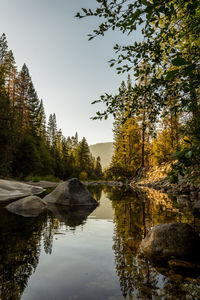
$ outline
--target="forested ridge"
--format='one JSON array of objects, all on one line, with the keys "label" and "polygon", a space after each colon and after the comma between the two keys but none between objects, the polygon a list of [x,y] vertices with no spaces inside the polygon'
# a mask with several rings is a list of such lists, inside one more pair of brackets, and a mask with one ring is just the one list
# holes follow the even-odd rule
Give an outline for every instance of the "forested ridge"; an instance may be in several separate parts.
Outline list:
[{"label": "forested ridge", "polygon": [[[104,36],[108,30],[117,30],[132,37],[132,43],[127,45],[116,44],[114,48],[116,58],[110,60],[110,66],[116,68],[117,74],[128,72],[127,82],[122,82],[116,95],[106,93],[93,103],[103,103],[106,107],[105,111],[98,111],[94,119],[107,119],[109,115],[114,115],[114,144],[115,150],[110,167],[106,173],[107,178],[117,179],[136,175],[141,167],[171,163],[173,168],[169,175],[171,182],[176,183],[180,177],[187,177],[191,180],[198,181],[200,177],[200,66],[200,2],[196,0],[157,1],[139,0],[97,0],[97,8],[93,10],[84,8],[75,16],[79,18],[90,17],[99,18],[102,22],[89,36],[89,41],[99,36]],[[65,138],[57,127],[55,114],[51,114],[47,123],[43,104],[36,92],[26,65],[18,72],[12,51],[8,49],[6,38],[3,33],[0,40],[0,95],[1,99],[0,108],[0,145],[1,149],[0,164],[0,176],[12,176],[22,178],[35,175],[51,175],[64,179],[74,176],[82,178],[99,178],[102,174],[99,157],[96,162],[91,155],[85,138],[79,143],[77,134],[73,137]],[[140,41],[134,41],[134,30],[140,31],[141,37]]]},{"label": "forested ridge", "polygon": [[79,141],[77,132],[73,137],[64,137],[62,133],[61,129],[57,129],[56,115],[54,113],[50,115],[47,123],[43,101],[39,98],[33,84],[30,73],[25,63],[19,72],[18,70],[12,50],[9,50],[5,34],[0,37],[0,177],[12,177],[20,179],[32,179],[37,176],[48,179],[65,179],[76,176],[82,179],[93,178],[100,178],[102,174],[100,158],[95,159],[90,152],[88,144],[85,138]]},{"label": "forested ridge", "polygon": [[[106,107],[105,111],[98,111],[94,119],[107,119],[109,115],[113,115],[115,120],[114,125],[114,132],[115,150],[110,169],[107,171],[108,175],[118,178],[136,175],[140,167],[172,163],[172,169],[170,176],[170,181],[176,183],[180,177],[188,177],[189,180],[198,181],[200,177],[200,61],[200,2],[196,0],[177,0],[173,1],[167,0],[162,1],[154,0],[97,0],[97,8],[93,10],[84,8],[75,16],[81,19],[85,17],[92,17],[100,20],[100,24],[89,36],[89,40],[105,35],[107,31],[112,30],[120,31],[132,38],[132,43],[125,45],[116,44],[114,48],[115,58],[110,60],[110,66],[115,67],[118,74],[129,72],[127,82],[122,82],[118,93],[114,95],[107,93],[101,96],[99,100],[94,100],[94,104],[103,103]],[[136,30],[140,33],[141,41],[135,41],[134,34]]]}]

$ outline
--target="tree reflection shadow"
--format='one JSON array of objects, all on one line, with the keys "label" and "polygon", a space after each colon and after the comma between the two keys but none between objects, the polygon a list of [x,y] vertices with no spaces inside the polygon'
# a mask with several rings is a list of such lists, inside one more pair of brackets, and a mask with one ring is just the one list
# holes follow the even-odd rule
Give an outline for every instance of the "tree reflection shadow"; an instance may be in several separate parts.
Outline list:
[{"label": "tree reflection shadow", "polygon": [[101,198],[102,194],[103,186],[101,185],[88,185],[87,188],[90,192],[97,202],[99,202]]},{"label": "tree reflection shadow", "polygon": [[[104,187],[104,191],[108,198],[112,200],[112,204],[114,211],[114,222],[113,247],[115,258],[115,262],[116,272],[118,276],[122,294],[124,298],[145,300],[154,299],[200,299],[200,281],[193,279],[179,276],[168,269],[157,268],[140,252],[140,243],[151,227],[160,223],[177,222],[186,222],[194,225],[194,220],[191,216],[179,211],[165,194],[159,193],[158,191],[146,189],[133,191],[129,189]],[[87,208],[75,209],[57,206],[51,206],[51,212],[45,212],[37,218],[24,218],[10,213],[4,209],[0,209],[0,235],[1,239],[0,248],[0,299],[4,300],[16,300],[20,299],[27,284],[29,278],[37,267],[43,241],[45,252],[51,254],[54,235],[64,226],[65,230],[68,228],[75,230],[78,225],[84,226],[88,216],[94,208],[89,209]],[[97,200],[101,198],[102,188],[98,186],[98,189],[93,188],[93,194]]]},{"label": "tree reflection shadow", "polygon": [[116,271],[118,276],[123,297],[131,299],[200,299],[200,288],[195,280],[189,282],[179,275],[173,274],[172,270],[165,269],[164,273],[161,275],[161,269],[156,269],[146,257],[142,253],[140,249],[140,243],[152,226],[162,223],[177,222],[183,222],[192,223],[191,215],[183,215],[178,209],[174,207],[172,202],[167,195],[154,190],[146,189],[142,190],[138,190],[132,193],[128,190],[124,191],[116,188],[107,191],[107,195],[112,201],[115,218],[114,216],[115,227],[113,239],[114,243],[113,248],[115,256],[115,261]]},{"label": "tree reflection shadow", "polygon": [[61,222],[65,224],[65,225],[75,229],[77,227],[75,226],[83,225],[87,219],[88,216],[97,208],[93,206],[92,207],[88,206],[67,206],[55,205],[51,204],[50,206],[49,204],[49,208],[55,217]]},{"label": "tree reflection shadow", "polygon": [[0,248],[0,299],[5,300],[16,300],[20,299],[27,285],[28,280],[37,267],[41,250],[42,242],[43,240],[44,249],[46,253],[51,254],[52,250],[54,234],[64,225],[69,227],[75,230],[76,226],[83,225],[85,222],[88,216],[95,208],[81,207],[71,208],[60,206],[51,205],[51,212],[45,212],[37,218],[26,218],[9,213],[6,209],[0,207],[0,235],[1,239]]},{"label": "tree reflection shadow", "polygon": [[27,284],[28,279],[35,270],[39,260],[41,244],[41,237],[47,217],[44,215],[36,219],[19,217],[11,214],[4,209],[0,209],[0,234],[1,238],[0,249],[0,299],[13,300],[20,299],[23,292]]}]

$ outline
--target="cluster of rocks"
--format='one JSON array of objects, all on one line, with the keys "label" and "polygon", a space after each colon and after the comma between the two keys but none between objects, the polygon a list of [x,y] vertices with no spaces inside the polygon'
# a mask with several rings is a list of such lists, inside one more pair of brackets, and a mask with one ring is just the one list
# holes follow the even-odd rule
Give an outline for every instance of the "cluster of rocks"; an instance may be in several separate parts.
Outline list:
[{"label": "cluster of rocks", "polygon": [[137,177],[132,178],[130,185],[132,188],[139,187],[137,188],[145,187],[152,188],[159,191],[176,197],[178,204],[192,208],[192,206],[196,213],[198,209],[200,212],[200,203],[195,203],[200,200],[200,185],[195,185],[189,182],[187,178],[183,178],[182,176],[179,176],[178,183],[174,184],[170,183],[167,177],[167,173],[170,172],[170,168],[171,168],[169,164],[164,164],[158,167],[142,168],[138,173]]},{"label": "cluster of rocks", "polygon": [[[31,195],[34,191],[38,193],[44,191],[44,189],[40,187],[35,187],[25,184],[21,184],[24,189],[24,193],[23,196],[27,196],[27,191],[29,191],[29,196],[18,200],[11,203],[6,206],[7,210],[13,213],[26,217],[33,217],[37,216],[46,209],[52,210],[52,205],[57,205],[71,207],[95,207],[99,204],[92,196],[83,184],[78,180],[78,179],[74,178],[59,184],[55,189],[55,190],[42,199],[36,196]],[[16,194],[14,195],[10,186],[12,185],[9,181],[8,185],[4,182],[4,195],[9,193],[11,191],[9,199],[13,197],[16,198]],[[18,182],[18,189],[21,185]],[[22,195],[22,193],[17,193],[17,195]],[[16,186],[16,183],[13,184]]]},{"label": "cluster of rocks", "polygon": [[124,183],[120,181],[84,181],[83,183],[86,185],[95,185],[93,186],[99,185],[110,186],[110,187],[114,186],[118,186],[120,187],[124,185]]},{"label": "cluster of rocks", "polygon": [[200,186],[195,186],[192,184],[186,183],[172,184],[167,181],[167,178],[163,179],[156,182],[140,182],[137,184],[141,186],[144,185],[153,188],[162,192],[165,192],[169,194],[175,195],[187,195],[193,198],[195,198],[199,197],[200,200]]},{"label": "cluster of rocks", "polygon": [[[8,200],[8,195],[14,199],[19,196],[29,196],[13,202],[7,205],[6,208],[11,212],[26,217],[36,217],[46,209],[48,209],[54,213],[61,221],[65,221],[72,226],[75,226],[84,220],[87,216],[98,204],[97,202],[83,184],[78,179],[74,178],[62,183],[58,184],[54,191],[49,194],[42,199],[37,196],[31,194],[36,193],[40,193],[44,190],[42,187],[32,186],[17,182],[8,182],[1,180],[0,185],[1,200],[3,201]],[[200,260],[199,256],[200,246],[200,239],[199,237],[191,226],[187,224],[177,223],[171,223],[169,224],[159,224],[151,229],[141,243],[141,249],[145,255],[154,263],[167,263],[170,268],[177,269],[198,269],[198,273],[200,270]],[[200,202],[196,204],[196,209],[200,211]]]},{"label": "cluster of rocks", "polygon": [[146,257],[157,267],[166,266],[174,272],[177,273],[183,273],[187,270],[192,272],[191,274],[195,274],[199,275],[200,271],[200,260],[199,256],[200,246],[200,238],[191,226],[187,224],[181,223],[172,223],[168,224],[160,224],[152,228],[146,236],[142,241],[141,245],[141,249]]},{"label": "cluster of rocks", "polygon": [[157,182],[161,181],[165,179],[168,172],[169,173],[171,170],[171,165],[169,164],[162,164],[159,166],[150,166],[143,167],[138,170],[135,175],[131,180],[131,183],[134,184],[153,184]]},{"label": "cluster of rocks", "polygon": [[5,201],[13,199],[17,199],[34,194],[39,194],[43,192],[44,190],[42,187],[29,185],[27,184],[16,181],[8,180],[2,180],[1,178],[0,183],[0,201]]},{"label": "cluster of rocks", "polygon": [[[199,256],[200,246],[200,239],[198,235],[190,225],[179,223],[172,223],[168,224],[160,224],[152,228],[144,239],[141,244],[141,248],[145,256],[146,256],[152,261],[154,265],[159,266],[164,264],[174,271],[182,271],[190,269],[194,272],[200,273],[200,260]],[[193,213],[200,214],[200,186],[189,183],[188,179],[179,178],[178,183],[174,185],[167,180],[167,173],[170,172],[170,165],[161,165],[160,167],[148,168],[144,168],[140,170],[136,177],[132,178],[130,185],[133,189],[145,187],[164,193],[175,196],[178,204],[182,206],[186,206],[192,209]]]}]

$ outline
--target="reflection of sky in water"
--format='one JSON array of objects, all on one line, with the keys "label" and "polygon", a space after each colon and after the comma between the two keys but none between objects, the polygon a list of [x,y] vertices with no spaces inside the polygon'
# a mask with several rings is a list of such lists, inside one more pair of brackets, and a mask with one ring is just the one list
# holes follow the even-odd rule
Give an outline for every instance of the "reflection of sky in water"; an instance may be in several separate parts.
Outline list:
[{"label": "reflection of sky in water", "polygon": [[101,205],[98,207],[90,214],[89,218],[101,219],[112,220],[113,220],[114,216],[114,212],[112,207],[112,203],[106,196],[104,192],[102,192],[101,199]]},{"label": "reflection of sky in water", "polygon": [[[163,194],[153,190],[135,193],[115,188],[111,189],[107,187],[102,191],[98,188],[93,187],[93,192],[100,201],[100,206],[93,210],[83,209],[73,211],[69,208],[55,207],[51,208],[52,213],[42,215],[34,219],[29,219],[9,214],[2,209],[0,219],[0,234],[2,234],[2,240],[8,247],[0,245],[0,250],[4,254],[0,255],[0,272],[3,267],[6,272],[0,279],[6,291],[6,300],[19,300],[22,293],[22,300],[69,300],[73,299],[84,300],[99,300],[138,299],[142,300],[155,299],[184,299],[200,299],[200,288],[197,281],[193,280],[189,281],[167,269],[155,269],[139,250],[141,240],[150,227],[159,223],[179,221],[193,223],[191,215],[184,214],[174,207],[172,201]],[[18,296],[13,296],[20,284]],[[1,257],[5,257],[2,263]]]},{"label": "reflection of sky in water", "polygon": [[112,249],[112,245],[113,223],[102,220],[97,220],[89,219],[82,229],[81,225],[76,229],[75,233],[71,231],[67,231],[66,235],[54,235],[52,254],[47,256],[43,250],[40,257],[40,262],[35,273],[30,279],[28,288],[26,289],[22,299],[97,299],[107,299],[108,297],[121,295],[118,280],[115,272],[114,257]]}]

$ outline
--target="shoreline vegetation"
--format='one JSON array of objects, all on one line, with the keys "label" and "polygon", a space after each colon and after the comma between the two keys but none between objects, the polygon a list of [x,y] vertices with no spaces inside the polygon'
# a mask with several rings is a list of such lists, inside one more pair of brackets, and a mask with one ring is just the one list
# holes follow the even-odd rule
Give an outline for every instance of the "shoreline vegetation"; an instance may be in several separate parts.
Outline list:
[{"label": "shoreline vegetation", "polygon": [[94,179],[102,177],[102,170],[100,157],[93,157],[90,151],[89,146],[84,136],[80,142],[77,131],[74,136],[63,137],[62,130],[57,128],[57,122],[55,113],[50,114],[47,121],[43,99],[40,99],[35,88],[27,65],[23,64],[21,70],[18,70],[13,53],[8,47],[6,35],[2,34],[0,37],[0,147],[1,151],[0,160],[0,177],[6,178],[16,178],[27,181],[37,177],[55,181],[60,179],[66,180],[72,177],[77,177],[83,180],[89,178]]},{"label": "shoreline vegetation", "polygon": [[[106,185],[112,208],[119,212],[113,220],[120,223],[120,234],[127,234],[114,239],[115,244],[111,250],[119,249],[129,264],[128,273],[124,271],[125,262],[117,271],[123,273],[123,280],[131,277],[139,279],[130,287],[133,291],[142,278],[138,272],[133,273],[136,260],[130,260],[130,255],[135,251],[136,259],[141,259],[140,251],[142,248],[149,275],[149,263],[157,260],[165,260],[168,265],[166,276],[170,279],[170,268],[174,266],[186,271],[190,270],[198,282],[200,271],[199,253],[200,249],[200,101],[200,33],[199,29],[200,9],[200,1],[161,1],[97,0],[96,10],[82,8],[81,13],[77,13],[76,18],[99,17],[102,21],[89,37],[89,41],[98,36],[103,36],[109,29],[118,30],[125,34],[133,34],[136,29],[141,30],[142,41],[134,41],[129,45],[114,45],[116,57],[110,61],[110,67],[115,66],[118,74],[128,72],[127,81],[122,83],[115,95],[106,93],[92,103],[100,103],[106,106],[103,112],[98,111],[93,119],[106,120],[109,115],[113,115],[114,151],[111,164],[106,170],[102,170],[101,158],[92,156],[89,146],[85,137],[79,142],[78,133],[71,137],[64,137],[61,130],[57,128],[56,114],[51,113],[47,122],[42,98],[38,97],[28,68],[25,63],[18,71],[13,53],[8,47],[6,35],[0,37],[0,178],[16,178],[20,181],[0,179],[0,191],[1,201],[19,198],[8,205],[7,209],[11,212],[24,217],[37,217],[47,209],[56,215],[51,224],[56,225],[61,212],[69,221],[75,211],[75,224],[80,219],[85,221],[90,214],[100,202],[102,185]],[[145,293],[152,283],[145,275]],[[92,209],[78,211],[79,204],[83,206],[91,205]],[[90,190],[97,190],[98,201],[90,194]],[[159,218],[161,212],[165,213],[164,217]],[[154,208],[156,221],[153,219]],[[8,221],[13,217],[8,214]],[[17,235],[22,231],[17,228]],[[121,206],[123,214],[118,211]],[[92,234],[87,241],[91,242]],[[105,231],[101,224],[101,232]],[[132,230],[129,235],[127,228]],[[68,207],[73,207],[73,213]],[[23,261],[18,264],[23,267]],[[179,281],[184,283],[184,277]],[[173,282],[178,283],[177,277]],[[43,228],[42,223],[37,223]],[[141,223],[137,225],[136,220]]]},{"label": "shoreline vegetation", "polygon": [[196,199],[200,200],[200,184],[190,180],[181,176],[179,176],[179,182],[175,183],[170,182],[170,179],[169,174],[172,167],[169,163],[168,164],[164,164],[159,167],[155,166],[156,167],[150,167],[142,168],[139,172],[137,177],[132,178],[130,182],[130,186],[134,189],[136,187],[147,187],[152,188],[159,191],[176,196],[179,195],[186,195]]},{"label": "shoreline vegetation", "polygon": [[[116,44],[113,49],[115,57],[109,61],[110,67],[114,67],[119,75],[127,72],[127,81],[122,81],[118,91],[114,94],[107,92],[92,103],[104,105],[104,109],[96,113],[93,120],[105,120],[111,115],[114,119],[114,152],[111,164],[105,173],[106,178],[123,181],[132,178],[132,185],[145,185],[173,193],[189,194],[199,190],[200,178],[200,85],[200,36],[199,31],[200,3],[196,1],[161,1],[119,1],[99,0],[96,9],[88,8],[82,8],[75,16],[80,19],[93,17],[100,20],[100,24],[96,26],[88,36],[90,40],[102,37],[112,30],[120,31],[124,35],[132,36],[132,41],[128,44]],[[170,165],[165,178],[152,178],[148,180],[145,173],[166,164]],[[134,33],[141,35],[141,39],[135,40]]]},{"label": "shoreline vegetation", "polygon": [[[147,185],[167,192],[188,194],[199,190],[200,178],[200,93],[199,82],[200,74],[199,21],[200,3],[196,1],[191,5],[191,0],[156,3],[135,1],[131,2],[127,1],[121,3],[120,1],[98,0],[97,10],[83,9],[75,15],[80,19],[87,17],[98,17],[103,21],[89,36],[89,41],[98,36],[103,36],[110,29],[118,29],[124,34],[133,34],[137,28],[144,40],[127,45],[117,45],[113,48],[117,54],[116,58],[110,61],[110,66],[115,67],[119,74],[128,72],[127,81],[122,83],[115,95],[106,94],[101,96],[99,100],[92,102],[104,104],[106,109],[102,112],[98,111],[93,119],[107,119],[111,114],[114,118],[114,151],[109,168],[103,172],[100,157],[94,158],[91,154],[88,143],[84,137],[80,142],[77,133],[71,137],[64,137],[61,130],[57,128],[56,113],[50,114],[47,122],[43,101],[37,94],[28,68],[25,63],[19,71],[13,53],[9,48],[5,33],[0,36],[0,146],[1,150],[0,163],[0,177],[18,178],[25,181],[45,179],[56,180],[65,180],[75,177],[83,181],[96,180],[127,182],[132,178],[132,184]],[[170,165],[166,180],[158,176],[148,180],[142,177],[142,172],[161,167],[166,164]]]}]

